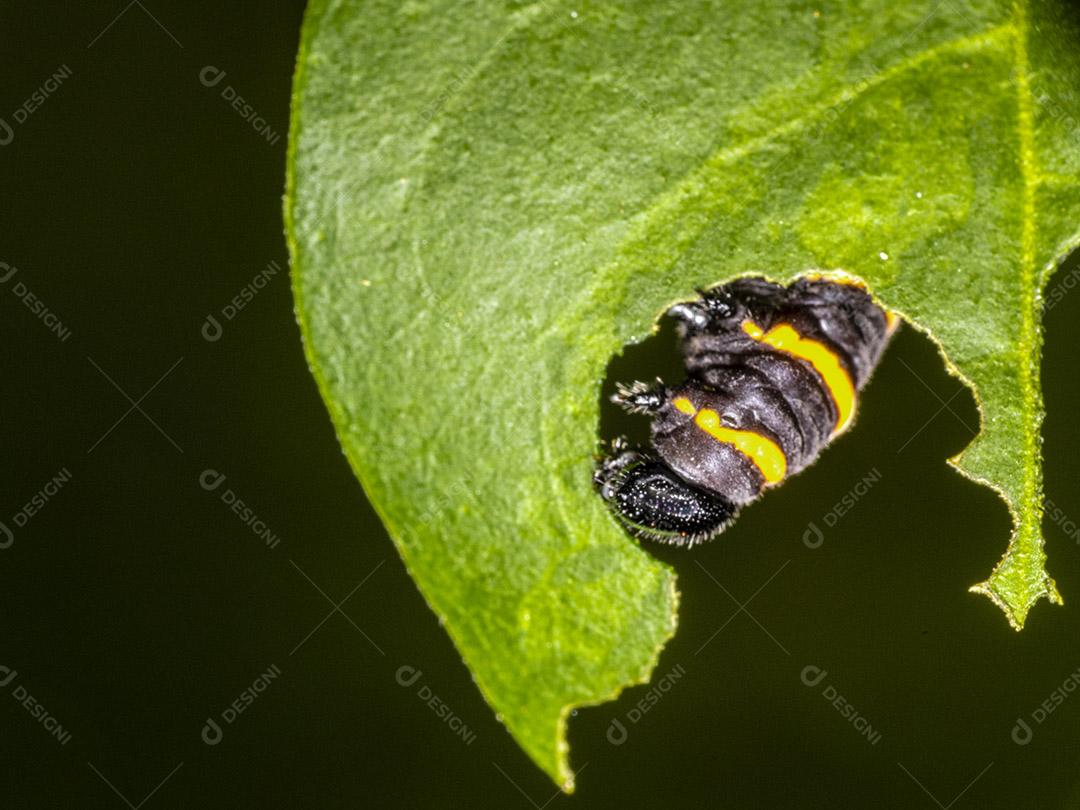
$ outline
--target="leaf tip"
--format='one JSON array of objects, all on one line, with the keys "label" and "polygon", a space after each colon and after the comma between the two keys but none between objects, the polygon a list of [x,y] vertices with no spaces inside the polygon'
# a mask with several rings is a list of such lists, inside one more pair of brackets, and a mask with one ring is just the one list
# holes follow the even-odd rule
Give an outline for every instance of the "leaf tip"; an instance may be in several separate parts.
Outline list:
[{"label": "leaf tip", "polygon": [[1057,588],[1055,581],[1045,573],[1039,588],[1032,592],[1026,598],[1018,599],[1017,595],[999,586],[996,580],[999,571],[995,570],[989,579],[969,587],[969,592],[981,594],[987,597],[1002,610],[1012,628],[1018,632],[1024,628],[1029,611],[1039,599],[1044,597],[1052,604],[1063,605],[1064,601]]},{"label": "leaf tip", "polygon": [[575,781],[576,773],[569,767],[569,745],[566,739],[567,719],[569,713],[573,710],[573,706],[565,706],[560,714],[557,732],[555,773],[550,774],[564,795],[572,795],[575,791],[576,785]]},{"label": "leaf tip", "polygon": [[674,637],[678,624],[678,611],[681,597],[675,572],[665,565],[660,565],[663,572],[662,587],[665,592],[668,607],[665,633],[657,642],[649,659],[637,674],[617,684],[608,693],[586,700],[565,705],[560,710],[556,733],[555,759],[550,768],[541,765],[564,794],[571,795],[576,791],[576,775],[587,766],[588,761],[575,771],[569,764],[570,747],[566,737],[569,716],[581,707],[593,706],[616,700],[627,688],[648,683],[659,663],[660,654],[670,639]]}]

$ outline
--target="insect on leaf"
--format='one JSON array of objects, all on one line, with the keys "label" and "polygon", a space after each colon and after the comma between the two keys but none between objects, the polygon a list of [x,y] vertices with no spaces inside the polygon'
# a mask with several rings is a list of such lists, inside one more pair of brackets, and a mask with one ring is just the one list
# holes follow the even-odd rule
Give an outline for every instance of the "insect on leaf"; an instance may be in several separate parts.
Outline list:
[{"label": "insect on leaf", "polygon": [[295,86],[286,213],[297,307],[310,362],[348,458],[420,589],[451,635],[490,704],[528,754],[565,790],[573,787],[564,734],[570,708],[610,699],[627,685],[647,680],[662,645],[676,629],[675,575],[622,532],[592,488],[600,383],[612,354],[649,334],[661,312],[700,287],[763,271],[783,282],[813,268],[842,269],[867,281],[876,296],[938,342],[949,368],[974,389],[982,432],[953,464],[1002,495],[1015,521],[1007,552],[978,590],[991,598],[1018,629],[1037,599],[1060,600],[1044,566],[1041,514],[1039,355],[1041,306],[1048,279],[1080,234],[1080,28],[1069,6],[1056,2],[885,2],[474,3],[313,0],[306,16]]}]

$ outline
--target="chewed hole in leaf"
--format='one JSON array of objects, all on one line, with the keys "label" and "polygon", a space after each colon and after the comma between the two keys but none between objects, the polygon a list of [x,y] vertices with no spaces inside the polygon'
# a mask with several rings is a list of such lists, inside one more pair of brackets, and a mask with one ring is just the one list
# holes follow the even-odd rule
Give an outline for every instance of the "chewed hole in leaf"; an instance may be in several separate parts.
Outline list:
[{"label": "chewed hole in leaf", "polygon": [[[811,524],[830,536],[844,523],[847,531],[892,539],[895,545],[882,544],[881,551],[915,578],[925,576],[925,566],[948,565],[944,560],[934,561],[944,548],[959,549],[951,585],[959,595],[1000,555],[1001,542],[1011,532],[1006,508],[991,491],[967,481],[946,463],[971,443],[979,428],[979,412],[971,389],[947,371],[937,345],[907,323],[895,334],[874,376],[860,396],[854,427],[825,448],[815,464],[768,492],[721,535],[690,553],[643,541],[648,550],[683,571],[697,559],[804,551],[815,539],[806,536]],[[604,450],[619,436],[635,446],[649,446],[649,416],[629,414],[610,400],[621,382],[662,380],[674,385],[687,377],[679,350],[675,319],[664,316],[652,337],[628,346],[610,361],[601,391],[598,445]],[[967,528],[953,530],[938,512],[964,514]],[[923,542],[928,548],[924,556],[915,549]]]},{"label": "chewed hole in leaf", "polygon": [[[674,727],[692,738],[709,739],[710,757],[733,758],[748,769],[756,766],[748,746],[771,733],[759,726],[769,709],[745,700],[747,677],[757,677],[784,700],[803,706],[799,670],[809,661],[842,660],[856,649],[871,650],[865,676],[929,688],[907,669],[912,651],[953,645],[963,636],[963,651],[954,660],[1003,643],[1004,628],[997,613],[965,590],[997,560],[1013,526],[1004,503],[993,491],[960,475],[946,462],[970,443],[979,418],[975,399],[969,388],[948,372],[936,344],[906,323],[897,333],[861,398],[856,425],[824,451],[816,464],[753,504],[727,532],[690,552],[648,543],[647,549],[679,571],[679,631],[665,647],[649,684],[629,688],[615,703],[582,710],[570,726],[577,757],[600,764],[611,759],[611,739],[622,740],[617,720],[650,769],[689,768],[685,749],[650,738]],[[683,372],[672,325],[663,319],[655,336],[629,346],[609,363],[603,394],[614,393],[616,381],[662,375],[675,381]],[[604,441],[621,434],[645,437],[646,417],[624,417],[604,396],[599,426]],[[940,721],[940,704],[930,703],[912,709],[927,726]],[[903,722],[898,715],[872,718],[884,728]],[[655,687],[681,668],[686,674],[660,690]],[[620,764],[633,755],[629,744],[617,749]],[[809,526],[817,526],[822,534],[806,544]],[[1080,287],[1071,314],[1080,318]],[[754,597],[746,606],[753,619],[741,613],[738,605]]]}]

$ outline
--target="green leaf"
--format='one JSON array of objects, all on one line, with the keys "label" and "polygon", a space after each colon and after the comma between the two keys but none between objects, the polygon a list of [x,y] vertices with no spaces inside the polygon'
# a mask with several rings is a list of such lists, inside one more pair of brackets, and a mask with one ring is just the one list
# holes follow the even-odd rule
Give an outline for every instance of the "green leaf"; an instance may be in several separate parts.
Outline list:
[{"label": "green leaf", "polygon": [[573,788],[563,733],[570,708],[605,700],[649,676],[662,643],[674,632],[677,602],[674,575],[624,534],[591,489],[600,383],[612,354],[649,335],[662,311],[700,287],[754,272],[785,281],[806,270],[841,268],[866,280],[875,294],[939,344],[948,365],[977,395],[983,431],[953,465],[1003,496],[1016,525],[1007,553],[978,591],[992,597],[1017,629],[1039,597],[1061,601],[1042,564],[1039,367],[1041,305],[1049,274],[1080,237],[1080,54],[1077,21],[1058,2],[887,2],[474,3],[313,0],[306,19],[295,85],[286,211],[298,312],[311,365],[347,455],[421,590],[450,633],[489,702],[525,750],[566,790]]}]

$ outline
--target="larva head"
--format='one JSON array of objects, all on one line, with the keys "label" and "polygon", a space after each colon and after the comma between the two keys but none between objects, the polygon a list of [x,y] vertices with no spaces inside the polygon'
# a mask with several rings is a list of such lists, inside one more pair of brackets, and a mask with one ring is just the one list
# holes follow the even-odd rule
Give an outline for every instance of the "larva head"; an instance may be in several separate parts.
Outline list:
[{"label": "larva head", "polygon": [[679,477],[660,460],[637,451],[617,448],[614,456],[604,461],[596,475],[596,481],[601,495],[624,525],[636,536],[673,545],[692,546],[722,531],[734,518],[736,510],[732,504],[710,493],[690,485]]}]

